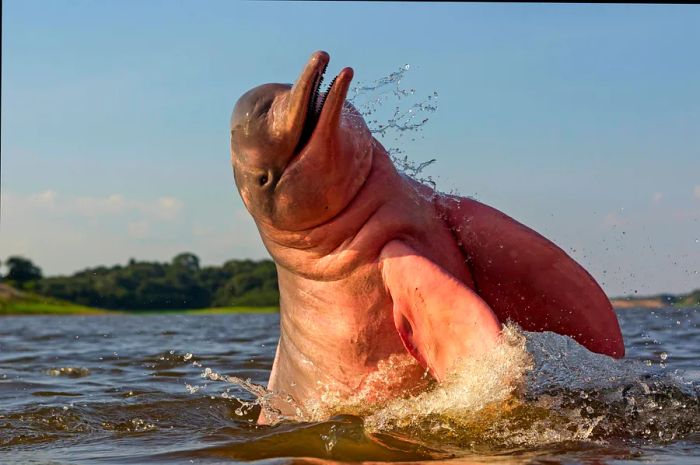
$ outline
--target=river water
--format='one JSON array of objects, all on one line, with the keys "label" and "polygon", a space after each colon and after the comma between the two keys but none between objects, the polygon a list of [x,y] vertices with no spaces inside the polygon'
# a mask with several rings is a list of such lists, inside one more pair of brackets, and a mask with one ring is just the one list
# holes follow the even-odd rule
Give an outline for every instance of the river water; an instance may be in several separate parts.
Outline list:
[{"label": "river water", "polygon": [[613,464],[642,463],[700,464],[700,309],[668,309],[657,310],[629,309],[618,311],[626,343],[627,358],[619,362],[587,353],[570,340],[549,334],[527,334],[527,347],[534,357],[534,367],[528,374],[526,389],[505,407],[468,415],[470,421],[408,412],[380,421],[341,414],[326,421],[255,426],[258,410],[254,396],[237,384],[215,379],[214,372],[264,384],[269,375],[278,335],[278,315],[272,314],[0,317],[0,463],[52,464],[221,463],[256,461],[267,464],[328,461],[356,462],[365,461],[395,462],[446,461],[457,463]]}]

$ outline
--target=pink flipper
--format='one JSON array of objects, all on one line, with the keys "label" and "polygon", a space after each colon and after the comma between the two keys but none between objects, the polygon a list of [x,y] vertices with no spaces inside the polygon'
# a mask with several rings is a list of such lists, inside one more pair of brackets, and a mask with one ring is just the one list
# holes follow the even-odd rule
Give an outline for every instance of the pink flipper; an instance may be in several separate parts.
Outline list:
[{"label": "pink flipper", "polygon": [[441,198],[439,205],[466,258],[475,283],[475,290],[490,306],[501,321],[513,320],[527,331],[550,331],[569,336],[592,351],[619,358],[624,356],[624,345],[618,322],[609,300],[597,282],[576,262],[552,242],[497,210],[470,199],[454,197]]},{"label": "pink flipper", "polygon": [[500,338],[501,326],[496,316],[489,307],[479,296],[441,267],[419,254],[403,242],[395,240],[385,245],[380,257],[384,282],[392,298],[394,322],[406,349],[439,381],[444,380],[456,361],[480,355],[494,346]]}]

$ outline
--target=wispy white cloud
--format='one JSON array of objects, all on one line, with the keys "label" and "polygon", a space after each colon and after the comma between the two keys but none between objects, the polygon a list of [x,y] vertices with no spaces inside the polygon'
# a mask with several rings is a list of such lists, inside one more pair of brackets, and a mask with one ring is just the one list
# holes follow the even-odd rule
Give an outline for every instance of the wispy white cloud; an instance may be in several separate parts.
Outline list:
[{"label": "wispy white cloud", "polygon": [[179,215],[183,208],[183,204],[178,198],[167,196],[158,198],[154,203],[150,204],[148,203],[140,207],[144,213],[153,214],[156,218],[167,221],[176,219]]},{"label": "wispy white cloud", "polygon": [[64,205],[68,210],[72,210],[83,216],[92,217],[103,215],[117,215],[128,211],[131,206],[129,202],[120,194],[112,194],[105,197],[78,197],[66,199]]},{"label": "wispy white cloud", "polygon": [[28,196],[27,201],[31,205],[40,206],[53,207],[55,203],[56,195],[54,191],[50,190],[46,190],[46,191]]},{"label": "wispy white cloud", "polygon": [[693,190],[693,195],[696,199],[700,199],[700,185],[696,185]]},{"label": "wispy white cloud", "polygon": [[148,221],[144,220],[137,221],[128,223],[127,228],[129,236],[136,239],[141,239],[147,237],[150,231],[150,225]]},{"label": "wispy white cloud", "polygon": [[655,205],[659,205],[661,202],[663,198],[663,193],[659,192],[655,192],[652,196],[652,204]]},{"label": "wispy white cloud", "polygon": [[231,205],[223,203],[207,215],[199,210],[189,211],[182,200],[173,196],[163,195],[144,199],[122,194],[113,194],[105,196],[75,196],[62,194],[54,190],[45,190],[34,193],[24,194],[5,190],[0,197],[2,215],[0,225],[0,260],[12,255],[22,255],[34,261],[46,274],[69,273],[91,266],[125,263],[130,257],[146,260],[167,261],[182,251],[189,250],[199,255],[203,263],[221,263],[231,258],[261,258],[267,255],[254,222],[242,205],[231,210]]},{"label": "wispy white cloud", "polygon": [[5,199],[2,205],[12,210],[30,211],[39,209],[44,212],[60,215],[74,215],[87,218],[93,218],[109,216],[115,217],[135,214],[156,220],[165,221],[171,221],[177,219],[185,206],[182,201],[172,196],[165,196],[150,200],[138,199],[131,199],[117,193],[104,196],[63,196],[52,190],[47,190],[42,192],[23,196],[10,193],[3,193]]},{"label": "wispy white cloud", "polygon": [[119,193],[103,196],[85,196],[63,195],[53,190],[45,190],[37,193],[21,194],[13,192],[2,192],[2,217],[0,245],[3,254],[16,254],[25,255],[43,266],[48,262],[49,267],[64,271],[67,263],[76,262],[67,271],[72,271],[81,266],[94,265],[125,260],[143,247],[149,247],[148,251],[161,249],[176,250],[173,243],[160,240],[160,235],[178,237],[178,220],[183,215],[184,203],[171,195],[148,199],[131,198]]}]

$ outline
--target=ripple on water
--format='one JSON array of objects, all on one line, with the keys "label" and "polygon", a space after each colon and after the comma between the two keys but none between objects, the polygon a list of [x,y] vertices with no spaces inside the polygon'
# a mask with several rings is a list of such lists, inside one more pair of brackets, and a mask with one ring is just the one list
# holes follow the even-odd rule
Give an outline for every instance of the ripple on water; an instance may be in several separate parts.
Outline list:
[{"label": "ripple on water", "polygon": [[[207,463],[235,460],[260,460],[264,463],[290,463],[295,455],[299,462],[456,460],[460,462],[549,463],[614,463],[618,460],[640,460],[695,465],[700,460],[700,416],[697,355],[700,348],[698,312],[669,310],[665,321],[661,312],[622,311],[621,324],[628,346],[628,359],[619,362],[594,356],[561,337],[527,334],[527,347],[533,359],[523,387],[479,404],[489,398],[476,392],[489,384],[473,377],[460,386],[476,385],[471,401],[456,402],[434,385],[424,398],[407,396],[404,406],[414,410],[405,414],[388,404],[364,415],[350,415],[328,410],[329,417],[303,423],[284,422],[274,426],[257,426],[256,385],[267,380],[275,347],[277,316],[224,315],[208,317],[172,316],[75,319],[70,317],[50,320],[51,334],[64,333],[64,339],[53,339],[51,354],[42,346],[33,346],[23,335],[39,334],[43,319],[3,319],[3,330],[14,335],[17,343],[3,345],[0,360],[0,462],[10,456],[13,463],[188,463],[192,460]],[[201,376],[205,368],[228,375],[214,379]],[[238,342],[232,350],[225,330],[235,331]],[[159,335],[167,327],[179,329],[177,337]],[[251,378],[249,390],[229,382]],[[90,373],[80,377],[65,368],[84,368]],[[103,334],[110,334],[110,345],[106,349]],[[498,390],[491,387],[485,390],[490,395]]]},{"label": "ripple on water", "polygon": [[50,391],[35,391],[31,393],[32,396],[41,397],[79,397],[83,395],[79,393],[68,392]]},{"label": "ripple on water", "polygon": [[84,377],[89,376],[90,372],[89,368],[81,367],[60,367],[58,368],[52,368],[47,370],[47,374],[51,376],[64,376],[74,378],[80,378]]},{"label": "ripple on water", "polygon": [[173,350],[170,350],[153,355],[149,355],[139,360],[143,366],[156,371],[166,371],[175,368],[189,365],[198,360],[198,357],[194,357],[191,353],[179,353]]}]

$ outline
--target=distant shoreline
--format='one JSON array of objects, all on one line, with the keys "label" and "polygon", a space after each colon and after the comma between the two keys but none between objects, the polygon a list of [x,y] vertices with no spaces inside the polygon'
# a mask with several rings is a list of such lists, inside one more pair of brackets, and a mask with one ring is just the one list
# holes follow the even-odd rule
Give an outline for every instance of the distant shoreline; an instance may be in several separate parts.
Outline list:
[{"label": "distant shoreline", "polygon": [[236,306],[183,309],[141,310],[111,310],[75,304],[67,301],[43,296],[28,292],[18,290],[5,284],[0,283],[0,316],[28,316],[37,315],[48,316],[53,315],[57,316],[68,315],[156,315],[177,313],[199,315],[233,313],[274,313],[279,311],[277,306]]},{"label": "distant shoreline", "polygon": [[[233,313],[274,313],[279,311],[278,306],[237,306],[179,309],[145,310],[111,310],[75,304],[70,302],[18,290],[5,284],[0,283],[0,316],[26,315],[144,315],[171,314],[175,313],[197,315]],[[674,307],[682,308],[689,307],[700,307],[700,289],[687,294],[679,295],[666,294],[657,296],[637,297],[615,297],[609,299],[614,309],[656,309]]]},{"label": "distant shoreline", "polygon": [[118,315],[122,316],[137,315],[160,315],[173,314],[202,315],[256,313],[278,313],[279,309],[276,307],[216,307],[196,309],[184,309],[149,310],[145,311],[137,310],[108,310],[82,306],[67,304],[61,304],[37,302],[35,303],[26,303],[18,305],[0,306],[0,318],[7,316],[71,316],[75,315],[88,316],[97,316]]},{"label": "distant shoreline", "polygon": [[610,300],[614,308],[622,309],[633,308],[645,308],[650,309],[672,307],[684,308],[687,307],[700,307],[700,288],[686,294],[664,294],[648,296],[640,296],[612,297]]},{"label": "distant shoreline", "polygon": [[665,302],[661,299],[646,298],[640,299],[618,298],[613,298],[609,300],[615,309],[619,309],[640,308],[649,309],[664,308],[674,306]]}]

